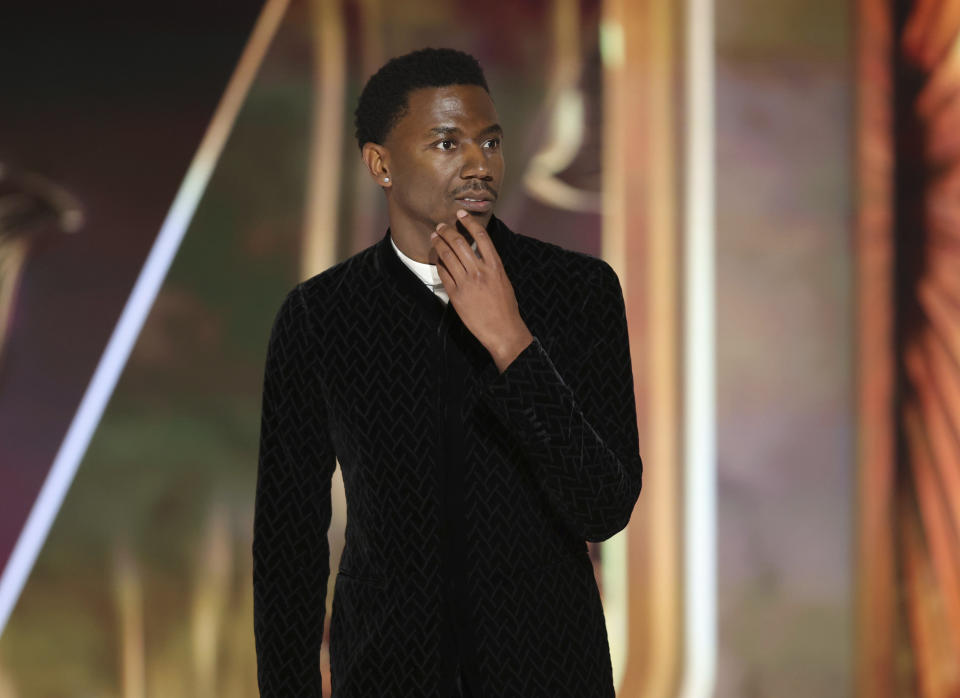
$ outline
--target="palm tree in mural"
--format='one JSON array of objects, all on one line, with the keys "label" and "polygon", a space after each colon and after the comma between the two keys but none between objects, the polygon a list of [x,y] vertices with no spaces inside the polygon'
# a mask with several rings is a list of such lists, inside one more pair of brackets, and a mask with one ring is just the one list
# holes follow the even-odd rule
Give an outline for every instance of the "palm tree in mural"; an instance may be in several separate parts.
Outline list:
[{"label": "palm tree in mural", "polygon": [[67,191],[48,179],[32,173],[16,173],[0,162],[0,367],[2,367],[4,352],[16,304],[17,291],[27,258],[35,244],[49,234],[76,233],[83,225],[83,213],[79,202]]},{"label": "palm tree in mural", "polygon": [[902,461],[898,469],[896,506],[908,631],[922,696],[960,695],[960,42],[960,0],[917,0],[904,12],[897,80],[897,190],[898,216],[896,233],[898,345],[901,367],[902,400],[900,406]]}]

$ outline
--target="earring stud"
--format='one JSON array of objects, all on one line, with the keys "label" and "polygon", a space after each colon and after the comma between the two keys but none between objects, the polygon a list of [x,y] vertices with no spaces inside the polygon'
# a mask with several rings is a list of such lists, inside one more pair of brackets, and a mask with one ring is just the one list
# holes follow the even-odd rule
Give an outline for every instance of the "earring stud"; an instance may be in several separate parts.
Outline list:
[{"label": "earring stud", "polygon": [[389,182],[390,180],[390,178],[389,177],[385,177],[384,180],[385,182]]}]

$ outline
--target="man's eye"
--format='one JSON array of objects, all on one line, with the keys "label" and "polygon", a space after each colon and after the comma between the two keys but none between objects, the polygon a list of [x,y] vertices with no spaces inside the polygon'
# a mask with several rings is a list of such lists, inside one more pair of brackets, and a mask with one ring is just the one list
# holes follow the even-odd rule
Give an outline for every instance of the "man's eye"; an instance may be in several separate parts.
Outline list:
[{"label": "man's eye", "polygon": [[445,144],[451,146],[452,148],[453,142],[453,141],[449,139],[446,139],[439,142],[438,141],[438,146],[439,146],[441,150],[448,150],[451,148],[445,147]]},{"label": "man's eye", "polygon": [[486,144],[487,145],[491,147],[491,149],[495,149],[499,147],[500,143],[500,139],[498,138],[494,138],[487,141]]}]

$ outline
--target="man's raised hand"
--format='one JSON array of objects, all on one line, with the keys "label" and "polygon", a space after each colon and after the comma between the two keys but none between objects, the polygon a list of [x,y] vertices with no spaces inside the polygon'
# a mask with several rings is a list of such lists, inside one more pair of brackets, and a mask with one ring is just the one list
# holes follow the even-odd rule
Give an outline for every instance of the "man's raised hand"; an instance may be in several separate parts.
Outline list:
[{"label": "man's raised hand", "polygon": [[489,351],[501,373],[534,338],[520,315],[514,290],[492,241],[483,226],[471,218],[468,212],[461,209],[457,214],[461,222],[474,239],[479,255],[475,254],[464,236],[452,226],[440,222],[430,239],[438,255],[437,270],[449,298],[462,322]]}]

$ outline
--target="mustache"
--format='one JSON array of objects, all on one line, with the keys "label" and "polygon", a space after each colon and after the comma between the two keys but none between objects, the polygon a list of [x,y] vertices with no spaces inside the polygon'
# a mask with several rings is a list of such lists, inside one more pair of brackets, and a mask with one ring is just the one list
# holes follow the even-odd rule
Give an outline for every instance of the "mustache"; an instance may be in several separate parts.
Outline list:
[{"label": "mustache", "polygon": [[475,194],[479,194],[486,193],[497,199],[499,193],[489,185],[484,184],[479,187],[474,186],[454,193],[454,198]]}]

